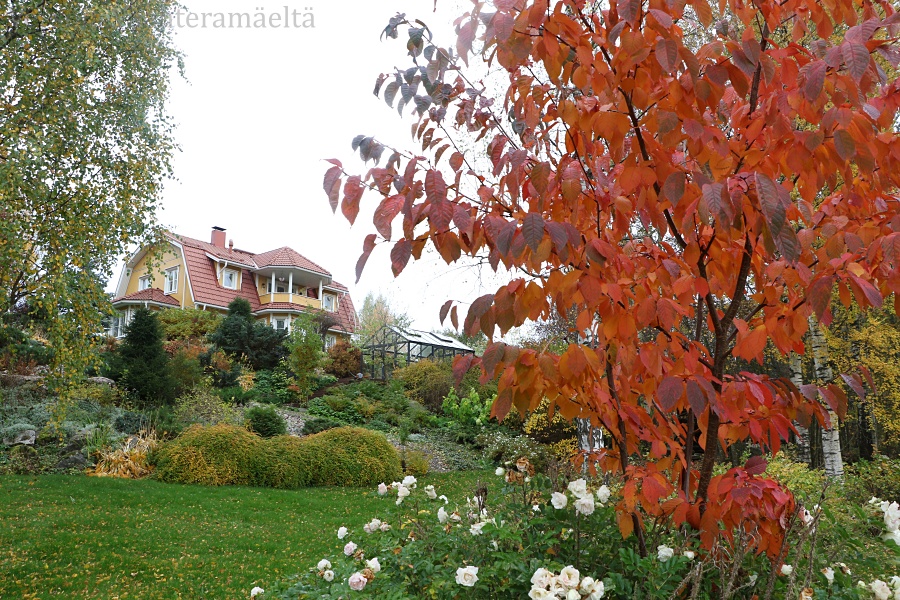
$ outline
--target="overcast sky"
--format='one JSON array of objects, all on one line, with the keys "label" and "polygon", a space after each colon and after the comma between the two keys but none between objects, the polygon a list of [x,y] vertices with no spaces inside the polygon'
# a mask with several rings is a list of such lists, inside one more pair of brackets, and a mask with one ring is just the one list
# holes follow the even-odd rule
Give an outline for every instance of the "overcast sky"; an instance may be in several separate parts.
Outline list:
[{"label": "overcast sky", "polygon": [[[409,266],[397,280],[391,275],[387,246],[374,251],[359,283],[355,284],[355,266],[365,234],[375,232],[371,220],[376,198],[370,195],[353,227],[339,214],[333,214],[321,186],[327,158],[340,158],[349,169],[364,173],[360,160],[355,160],[350,144],[355,135],[363,133],[400,147],[413,148],[409,134],[412,116],[401,117],[372,94],[377,74],[410,64],[405,49],[405,29],[397,40],[379,41],[379,35],[389,19],[399,11],[423,20],[435,31],[439,46],[454,44],[452,22],[464,9],[461,0],[439,0],[436,13],[433,0],[355,0],[339,2],[299,2],[288,0],[183,0],[183,6],[196,17],[181,16],[181,27],[176,26],[176,43],[185,55],[185,79],[172,81],[170,112],[177,124],[176,137],[181,149],[174,159],[175,180],[166,185],[159,221],[180,234],[207,240],[212,226],[224,227],[237,248],[259,252],[287,245],[331,271],[336,280],[348,286],[358,309],[368,291],[384,293],[422,329],[439,328],[438,310],[446,299],[467,301],[496,288],[496,279],[485,290],[476,271],[447,267],[435,253]],[[280,28],[215,28],[216,17],[209,15],[203,29],[202,13],[248,12],[255,20],[260,12],[277,23],[286,6],[300,24],[312,17],[315,27],[285,27],[282,16]]]}]

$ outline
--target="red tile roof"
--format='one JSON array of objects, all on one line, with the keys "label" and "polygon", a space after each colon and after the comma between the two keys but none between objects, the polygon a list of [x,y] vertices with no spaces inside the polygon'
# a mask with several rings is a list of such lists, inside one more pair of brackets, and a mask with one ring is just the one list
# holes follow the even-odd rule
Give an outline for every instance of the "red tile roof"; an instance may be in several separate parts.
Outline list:
[{"label": "red tile roof", "polygon": [[296,267],[315,272],[329,276],[331,275],[327,270],[307,259],[289,247],[283,247],[278,249],[255,255],[254,258],[255,264],[260,268],[271,266],[289,266]]},{"label": "red tile roof", "polygon": [[165,294],[163,291],[157,288],[149,288],[113,299],[112,303],[125,302],[151,302],[176,306],[180,306],[180,303],[174,298]]}]

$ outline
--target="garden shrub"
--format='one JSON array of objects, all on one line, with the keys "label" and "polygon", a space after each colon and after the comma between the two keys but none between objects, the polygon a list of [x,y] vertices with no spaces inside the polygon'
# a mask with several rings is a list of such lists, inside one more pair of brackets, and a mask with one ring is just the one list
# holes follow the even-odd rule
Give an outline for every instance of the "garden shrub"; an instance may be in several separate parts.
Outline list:
[{"label": "garden shrub", "polygon": [[83,455],[90,460],[112,446],[119,438],[109,423],[101,422],[92,424],[84,439],[84,445],[82,449]]},{"label": "garden shrub", "polygon": [[203,424],[210,425],[222,423],[237,425],[243,423],[243,416],[240,410],[225,402],[211,389],[203,387],[198,387],[178,398],[175,409],[175,417],[185,425],[196,424]]},{"label": "garden shrub", "polygon": [[855,503],[861,503],[874,496],[886,500],[900,502],[900,459],[891,459],[884,456],[875,456],[871,462],[862,460],[846,468],[845,479],[845,487],[847,498]]},{"label": "garden shrub", "polygon": [[313,485],[356,486],[372,485],[382,481],[392,481],[398,479],[402,474],[399,454],[381,433],[359,428],[342,427],[325,431],[302,439],[315,450],[315,456],[321,457],[323,464],[314,474]]},{"label": "garden shrub", "polygon": [[320,375],[314,375],[310,377],[309,382],[310,391],[311,393],[332,385],[337,382],[337,377],[328,373]]},{"label": "garden shrub", "polygon": [[340,341],[330,348],[327,353],[327,358],[324,364],[324,370],[328,373],[340,378],[355,376],[361,369],[362,352],[360,348],[343,341]]},{"label": "garden shrub", "polygon": [[421,360],[417,362],[395,370],[392,377],[405,385],[408,396],[422,404],[433,412],[440,412],[443,401],[453,387],[453,375],[449,361]]},{"label": "garden shrub", "polygon": [[219,389],[216,390],[217,395],[221,398],[223,402],[230,404],[243,405],[251,401],[255,401],[257,397],[254,390],[244,390],[240,385],[233,386]]},{"label": "garden shrub", "polygon": [[566,419],[557,411],[552,419],[548,417],[549,405],[549,400],[545,398],[534,411],[527,415],[522,426],[522,431],[530,437],[543,444],[551,444],[573,438],[578,434],[573,422]]},{"label": "garden shrub", "polygon": [[140,435],[130,436],[120,447],[113,449],[107,449],[100,452],[96,466],[88,472],[89,476],[139,479],[151,474],[152,467],[149,463],[149,457],[159,444],[155,432],[144,432]]},{"label": "garden shrub", "polygon": [[154,430],[161,439],[165,440],[174,438],[184,430],[185,426],[177,417],[174,409],[168,406],[164,406],[147,412],[149,427]]},{"label": "garden shrub", "polygon": [[291,402],[295,400],[295,393],[289,388],[292,384],[291,378],[282,367],[272,370],[264,370],[256,372],[255,382],[253,388],[253,396],[256,401],[264,403],[278,404],[279,405]]},{"label": "garden shrub", "polygon": [[239,361],[233,359],[222,350],[213,348],[199,357],[201,364],[204,368],[205,372],[211,377],[213,386],[217,388],[227,388],[237,386],[239,379],[242,374],[242,369]]},{"label": "garden shrub", "polygon": [[246,411],[245,416],[250,429],[264,438],[287,434],[287,425],[285,419],[278,414],[272,406],[255,406]]},{"label": "garden shrub", "polygon": [[334,428],[343,426],[345,424],[338,421],[322,417],[314,417],[305,421],[302,431],[303,435],[310,435]]},{"label": "garden shrub", "polygon": [[343,396],[335,395],[330,395],[311,399],[307,405],[309,414],[334,420],[356,425],[363,424],[364,421],[355,410],[350,399]]},{"label": "garden shrub", "polygon": [[316,373],[322,361],[323,340],[313,314],[303,313],[292,322],[292,330],[286,341],[287,359],[290,369],[294,375],[294,382],[301,397],[305,399],[312,393],[313,383],[317,377]]},{"label": "garden shrub", "polygon": [[[191,349],[181,348],[174,353],[169,362],[169,369],[175,390],[176,397],[201,384],[204,378],[204,369],[199,358]],[[183,312],[171,310],[169,311],[163,311],[164,313],[175,312]]]},{"label": "garden shrub", "polygon": [[256,485],[284,489],[296,489],[312,485],[317,470],[325,467],[322,463],[323,457],[315,455],[315,449],[305,443],[302,438],[284,435],[280,435],[266,440],[260,446],[259,451],[261,456],[258,462],[260,469],[257,475]]},{"label": "garden shrub", "polygon": [[219,325],[217,329],[208,336],[209,341],[216,347],[239,361],[246,361],[254,370],[273,369],[286,354],[285,344],[286,332],[277,330],[252,317],[250,303],[244,298],[237,298],[228,305],[228,314]]},{"label": "garden shrub", "polygon": [[224,317],[216,312],[197,309],[188,309],[186,310],[171,310],[161,311],[158,317],[164,335],[167,340],[180,340],[199,341],[205,338],[219,327]]},{"label": "garden shrub", "polygon": [[449,427],[455,434],[460,443],[474,443],[475,439],[490,420],[490,412],[493,402],[493,398],[483,400],[475,390],[471,390],[467,396],[460,398],[452,388],[442,403],[442,410],[449,420]]},{"label": "garden shrub", "polygon": [[122,433],[132,435],[139,433],[142,429],[146,428],[149,423],[148,417],[141,413],[130,411],[125,411],[115,419],[114,424],[115,429]]},{"label": "garden shrub", "polygon": [[260,437],[241,427],[225,424],[206,426],[197,424],[187,429],[173,441],[163,445],[155,455],[156,477],[165,482],[218,486],[225,485],[253,485],[258,479],[261,444],[265,443]]},{"label": "garden shrub", "polygon": [[403,460],[404,474],[420,477],[426,475],[430,469],[430,461],[431,457],[423,452],[414,450],[404,451],[402,456]]}]

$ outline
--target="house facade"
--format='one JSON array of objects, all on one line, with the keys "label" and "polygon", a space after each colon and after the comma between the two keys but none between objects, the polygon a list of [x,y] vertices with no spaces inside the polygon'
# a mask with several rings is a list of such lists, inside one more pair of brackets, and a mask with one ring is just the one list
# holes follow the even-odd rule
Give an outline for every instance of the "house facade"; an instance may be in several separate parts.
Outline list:
[{"label": "house facade", "polygon": [[150,247],[138,249],[124,266],[112,303],[116,313],[107,334],[116,337],[123,336],[125,327],[137,309],[143,307],[155,310],[175,308],[209,310],[225,313],[230,302],[239,297],[247,300],[255,317],[275,328],[290,331],[292,321],[303,312],[324,311],[334,322],[326,336],[326,348],[342,339],[348,341],[357,327],[356,312],[347,288],[334,280],[327,270],[287,246],[259,254],[234,248],[233,240],[226,243],[226,229],[213,226],[209,242],[167,232],[166,246],[152,255]]}]

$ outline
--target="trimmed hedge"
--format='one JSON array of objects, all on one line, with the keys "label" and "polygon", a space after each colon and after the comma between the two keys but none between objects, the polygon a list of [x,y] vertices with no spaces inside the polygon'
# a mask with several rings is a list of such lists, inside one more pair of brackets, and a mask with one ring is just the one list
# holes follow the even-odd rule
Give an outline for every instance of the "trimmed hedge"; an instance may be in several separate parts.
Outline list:
[{"label": "trimmed hedge", "polygon": [[251,485],[288,489],[310,486],[370,486],[380,482],[398,480],[402,474],[399,454],[382,434],[361,428],[341,427],[303,438],[280,436],[264,439],[246,429],[226,424],[210,426],[194,425],[173,441],[163,446],[155,455],[156,477],[164,482],[210,485]]}]

